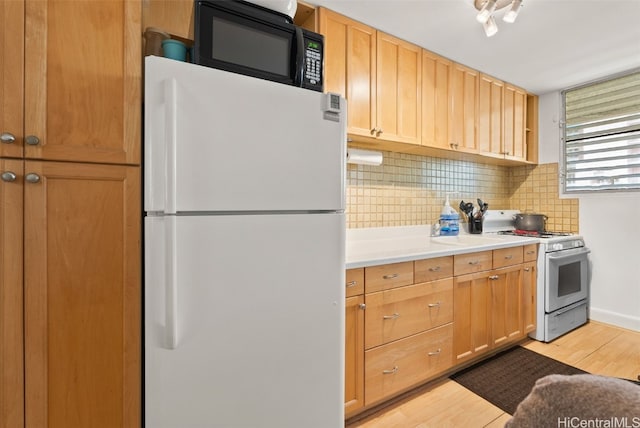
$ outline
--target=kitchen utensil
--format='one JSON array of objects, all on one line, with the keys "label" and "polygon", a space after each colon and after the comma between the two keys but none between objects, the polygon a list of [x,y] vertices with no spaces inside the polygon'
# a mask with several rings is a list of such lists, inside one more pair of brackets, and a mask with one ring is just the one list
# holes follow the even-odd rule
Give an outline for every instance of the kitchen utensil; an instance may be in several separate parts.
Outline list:
[{"label": "kitchen utensil", "polygon": [[522,213],[514,215],[514,219],[515,223],[514,225],[517,230],[536,231],[540,232],[545,231],[545,224],[548,217],[543,214],[525,214]]}]

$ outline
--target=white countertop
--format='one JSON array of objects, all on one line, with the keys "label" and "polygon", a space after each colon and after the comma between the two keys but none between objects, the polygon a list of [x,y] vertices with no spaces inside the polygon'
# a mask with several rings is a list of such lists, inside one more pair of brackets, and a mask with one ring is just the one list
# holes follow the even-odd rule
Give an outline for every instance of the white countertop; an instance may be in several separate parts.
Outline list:
[{"label": "white countertop", "polygon": [[461,232],[458,236],[431,237],[431,225],[407,226],[375,228],[347,229],[346,238],[346,265],[347,269],[437,257],[532,244],[541,242],[538,238],[523,237],[493,234],[469,234]]}]

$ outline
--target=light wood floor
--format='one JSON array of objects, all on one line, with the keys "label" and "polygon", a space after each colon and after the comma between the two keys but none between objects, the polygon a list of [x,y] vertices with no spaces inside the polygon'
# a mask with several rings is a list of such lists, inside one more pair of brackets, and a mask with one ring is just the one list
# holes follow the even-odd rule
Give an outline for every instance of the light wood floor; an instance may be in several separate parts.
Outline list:
[{"label": "light wood floor", "polygon": [[[510,415],[451,380],[442,379],[419,389],[413,394],[365,418],[348,424],[346,428],[396,428],[459,427],[471,428],[478,427],[503,428]],[[635,380],[640,374],[640,332],[631,331],[592,321],[587,324],[547,344],[531,340],[522,344],[527,348],[591,373],[626,378]]]}]

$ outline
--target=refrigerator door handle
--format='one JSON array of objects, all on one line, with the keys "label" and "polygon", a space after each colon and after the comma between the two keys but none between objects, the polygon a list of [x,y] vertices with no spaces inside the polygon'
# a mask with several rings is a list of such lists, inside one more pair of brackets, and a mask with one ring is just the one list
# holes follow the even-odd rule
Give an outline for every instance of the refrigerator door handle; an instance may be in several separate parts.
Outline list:
[{"label": "refrigerator door handle", "polygon": [[167,216],[165,219],[165,236],[166,240],[165,251],[165,277],[166,281],[165,288],[165,314],[166,318],[165,323],[166,328],[165,333],[166,345],[168,349],[176,349],[178,345],[178,285],[177,252],[176,247],[177,243],[176,224],[176,216]]},{"label": "refrigerator door handle", "polygon": [[177,179],[177,118],[178,114],[177,109],[177,82],[175,78],[169,78],[164,81],[165,111],[165,116],[164,120],[165,128],[165,166],[166,170],[165,175],[166,179],[165,192],[165,214],[175,214],[177,209],[176,197]]}]

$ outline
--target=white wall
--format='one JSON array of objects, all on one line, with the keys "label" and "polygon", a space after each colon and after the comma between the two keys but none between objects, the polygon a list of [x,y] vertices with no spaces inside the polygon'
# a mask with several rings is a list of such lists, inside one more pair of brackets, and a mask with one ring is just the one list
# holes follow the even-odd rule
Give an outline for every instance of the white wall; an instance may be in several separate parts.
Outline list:
[{"label": "white wall", "polygon": [[[640,331],[640,192],[619,192],[615,193],[597,194],[592,193],[579,196],[580,233],[591,250],[591,260],[592,264],[590,318],[629,329]],[[561,94],[557,92],[539,96],[539,135],[540,139],[539,160],[541,164],[559,162],[560,144],[559,118],[561,117]]]}]

